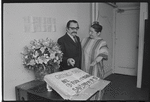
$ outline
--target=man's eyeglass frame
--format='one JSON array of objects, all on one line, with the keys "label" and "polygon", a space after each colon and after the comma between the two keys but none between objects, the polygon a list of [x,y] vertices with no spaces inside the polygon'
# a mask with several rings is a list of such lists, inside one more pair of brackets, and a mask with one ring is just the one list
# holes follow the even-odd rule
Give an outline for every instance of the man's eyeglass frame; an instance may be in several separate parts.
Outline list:
[{"label": "man's eyeglass frame", "polygon": [[72,30],[79,30],[79,27],[74,28],[76,27],[68,27]]}]

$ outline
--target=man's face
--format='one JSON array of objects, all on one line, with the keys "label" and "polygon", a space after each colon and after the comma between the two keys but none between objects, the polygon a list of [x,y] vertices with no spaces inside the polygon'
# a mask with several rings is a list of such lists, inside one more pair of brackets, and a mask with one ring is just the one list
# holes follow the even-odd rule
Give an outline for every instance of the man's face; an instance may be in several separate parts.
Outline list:
[{"label": "man's face", "polygon": [[69,28],[67,28],[67,32],[71,35],[73,36],[77,35],[77,30],[78,32],[79,27],[77,23],[71,22]]}]

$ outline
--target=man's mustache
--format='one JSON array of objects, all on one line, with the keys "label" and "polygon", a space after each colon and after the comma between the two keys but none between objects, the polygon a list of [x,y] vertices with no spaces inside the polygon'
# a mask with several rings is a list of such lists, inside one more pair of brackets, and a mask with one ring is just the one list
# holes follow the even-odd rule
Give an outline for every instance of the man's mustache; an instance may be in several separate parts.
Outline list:
[{"label": "man's mustache", "polygon": [[77,32],[73,32],[71,33],[76,33],[77,35]]}]

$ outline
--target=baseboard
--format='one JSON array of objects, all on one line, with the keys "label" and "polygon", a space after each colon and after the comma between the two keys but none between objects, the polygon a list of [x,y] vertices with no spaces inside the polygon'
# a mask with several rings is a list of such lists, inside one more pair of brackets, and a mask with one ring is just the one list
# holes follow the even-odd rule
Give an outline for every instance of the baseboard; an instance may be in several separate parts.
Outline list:
[{"label": "baseboard", "polygon": [[105,78],[110,75],[113,74],[112,71],[112,69],[111,69],[107,71],[106,70],[104,77]]}]

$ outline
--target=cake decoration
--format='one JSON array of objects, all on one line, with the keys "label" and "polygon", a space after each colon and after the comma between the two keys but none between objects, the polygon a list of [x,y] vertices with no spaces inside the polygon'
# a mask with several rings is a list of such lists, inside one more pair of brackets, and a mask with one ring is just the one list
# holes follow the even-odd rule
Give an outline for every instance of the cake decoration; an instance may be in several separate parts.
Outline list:
[{"label": "cake decoration", "polygon": [[98,89],[92,89],[95,90],[91,92],[93,92],[97,91],[99,88],[97,88],[98,84],[99,84],[99,80],[101,80],[99,78],[91,75],[85,72],[78,68],[74,68],[72,69],[71,69],[59,72],[54,73],[47,75],[45,75],[44,79],[47,83],[50,86],[64,98],[68,99],[72,99],[72,97],[83,94],[84,93],[84,95],[91,96],[91,94],[85,94],[86,91],[89,90],[93,90],[89,88],[92,87],[95,85],[97,85],[97,86],[94,86]]}]

